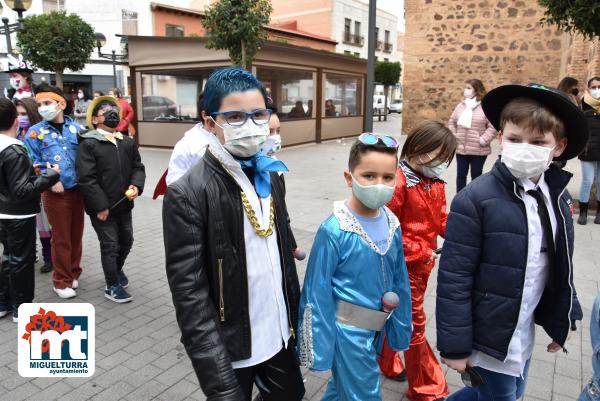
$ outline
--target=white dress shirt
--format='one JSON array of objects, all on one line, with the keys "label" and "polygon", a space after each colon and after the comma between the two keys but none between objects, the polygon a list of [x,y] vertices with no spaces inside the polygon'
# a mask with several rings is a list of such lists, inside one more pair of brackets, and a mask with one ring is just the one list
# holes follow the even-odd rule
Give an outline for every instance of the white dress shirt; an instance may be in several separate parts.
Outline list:
[{"label": "white dress shirt", "polygon": [[549,215],[554,237],[556,236],[557,222],[553,207],[550,198],[549,188],[542,175],[537,185],[528,179],[519,180],[524,189],[519,189],[520,195],[525,204],[529,236],[527,261],[521,305],[517,324],[509,345],[507,355],[504,361],[500,361],[480,351],[474,350],[470,358],[470,364],[495,372],[517,377],[521,377],[525,366],[532,355],[535,341],[535,333],[534,312],[542,296],[548,276],[548,260],[546,252],[541,252],[542,247],[546,248],[546,241],[540,219],[537,210],[537,200],[525,192],[529,190],[535,190],[539,187],[544,195],[544,199]]}]

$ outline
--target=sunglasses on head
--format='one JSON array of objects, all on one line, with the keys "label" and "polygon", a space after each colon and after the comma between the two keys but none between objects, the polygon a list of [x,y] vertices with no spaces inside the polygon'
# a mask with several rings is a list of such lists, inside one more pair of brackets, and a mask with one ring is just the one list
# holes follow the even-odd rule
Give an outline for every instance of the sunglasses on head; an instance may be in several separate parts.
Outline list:
[{"label": "sunglasses on head", "polygon": [[390,136],[381,135],[370,133],[363,133],[357,138],[360,142],[366,145],[375,145],[380,142],[384,145],[389,148],[397,149],[399,145],[396,139]]}]

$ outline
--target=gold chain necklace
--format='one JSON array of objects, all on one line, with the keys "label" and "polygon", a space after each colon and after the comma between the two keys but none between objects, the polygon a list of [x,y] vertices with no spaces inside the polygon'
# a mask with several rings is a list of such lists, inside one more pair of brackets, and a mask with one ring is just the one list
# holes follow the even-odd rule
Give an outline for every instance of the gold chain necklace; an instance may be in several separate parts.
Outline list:
[{"label": "gold chain necklace", "polygon": [[266,229],[262,229],[259,222],[255,212],[252,208],[248,199],[244,191],[240,191],[242,203],[247,215],[249,220],[253,227],[256,233],[261,237],[265,238],[270,236],[273,232],[275,213],[273,197],[271,195],[270,204],[270,210],[269,227]]}]

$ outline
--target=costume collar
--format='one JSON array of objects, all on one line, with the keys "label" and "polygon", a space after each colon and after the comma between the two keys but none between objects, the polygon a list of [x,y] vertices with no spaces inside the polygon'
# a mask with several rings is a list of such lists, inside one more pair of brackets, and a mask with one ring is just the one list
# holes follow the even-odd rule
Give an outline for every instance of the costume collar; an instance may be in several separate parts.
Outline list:
[{"label": "costume collar", "polygon": [[[333,213],[339,223],[341,230],[359,235],[374,251],[380,255],[385,255],[370,238],[360,223],[354,215],[348,208],[345,201],[336,201],[334,204],[334,209]],[[397,218],[388,208],[384,206],[383,209],[385,212],[388,219],[389,227],[387,246],[386,253],[390,249],[395,233],[400,224]]]}]

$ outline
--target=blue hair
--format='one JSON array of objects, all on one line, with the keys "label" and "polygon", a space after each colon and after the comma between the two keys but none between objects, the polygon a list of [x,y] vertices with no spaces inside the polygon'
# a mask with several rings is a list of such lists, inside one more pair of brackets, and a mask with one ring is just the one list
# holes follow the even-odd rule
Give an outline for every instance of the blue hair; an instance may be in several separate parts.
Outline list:
[{"label": "blue hair", "polygon": [[232,93],[237,92],[243,92],[253,90],[259,90],[264,99],[266,106],[267,102],[266,92],[260,81],[250,72],[240,67],[229,67],[214,71],[208,79],[204,89],[204,93],[203,104],[205,112],[209,115],[214,112],[218,112],[223,98]]}]

